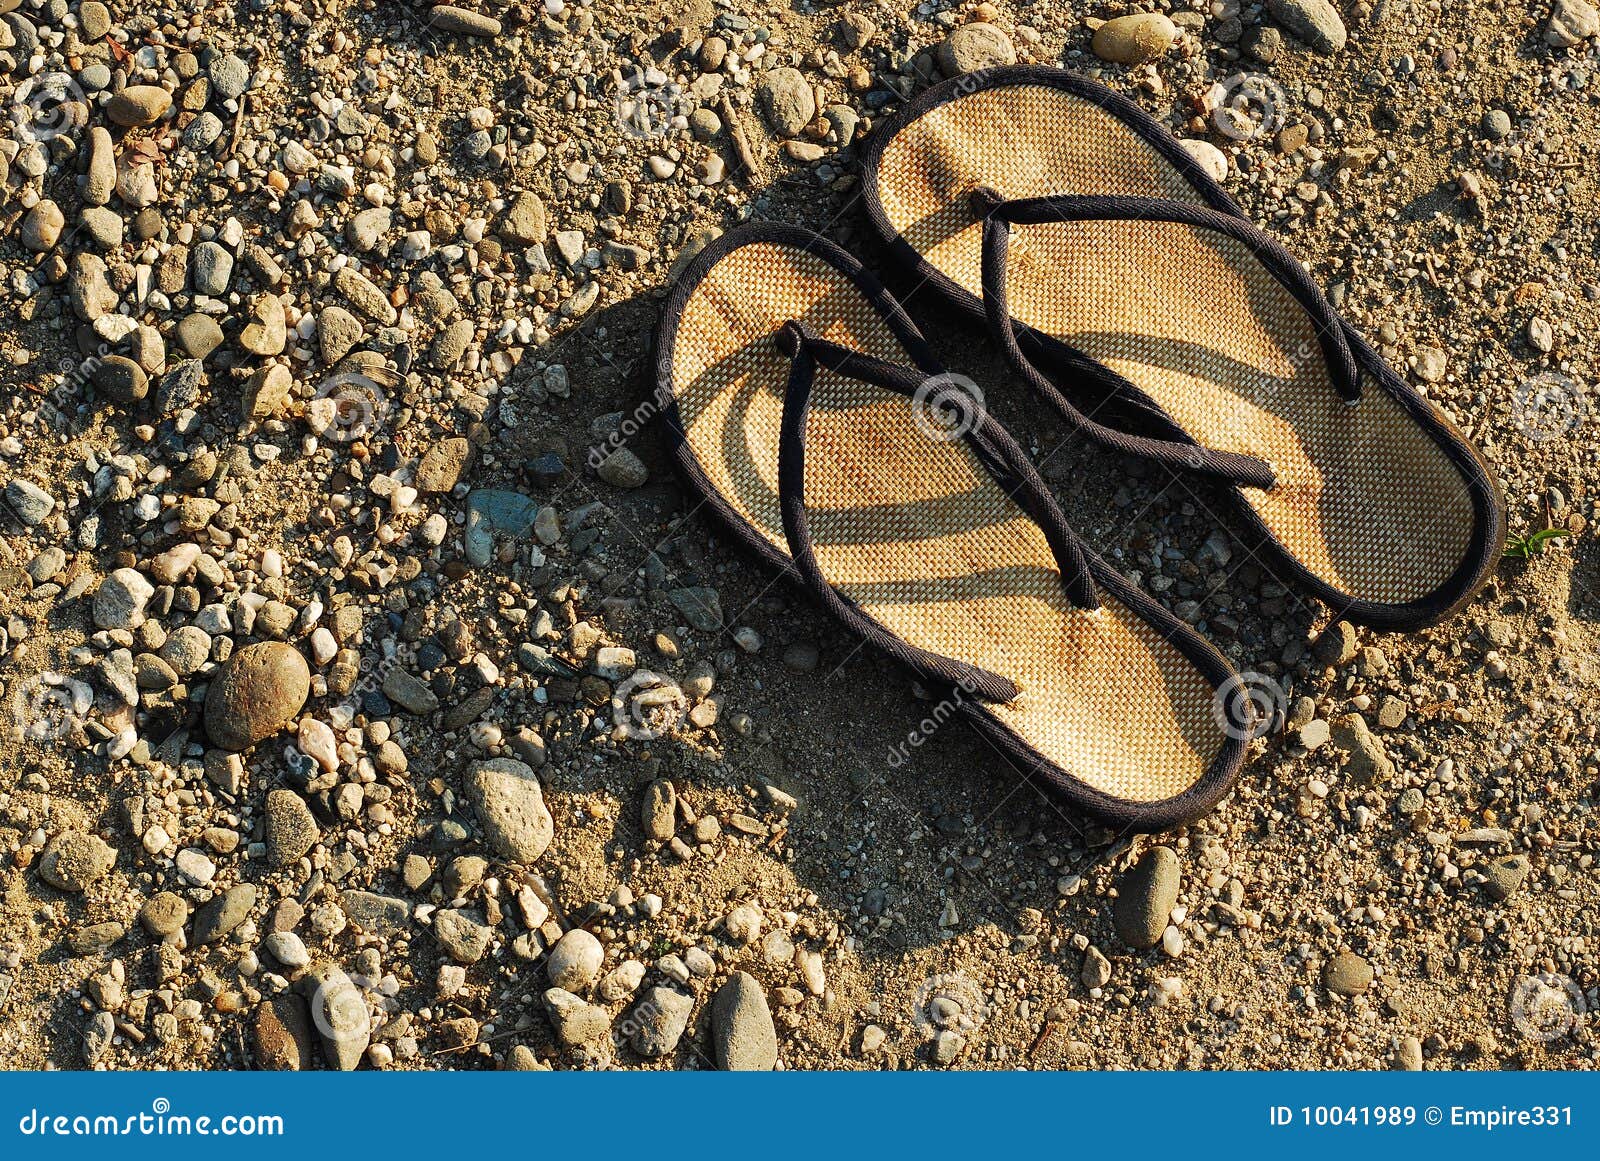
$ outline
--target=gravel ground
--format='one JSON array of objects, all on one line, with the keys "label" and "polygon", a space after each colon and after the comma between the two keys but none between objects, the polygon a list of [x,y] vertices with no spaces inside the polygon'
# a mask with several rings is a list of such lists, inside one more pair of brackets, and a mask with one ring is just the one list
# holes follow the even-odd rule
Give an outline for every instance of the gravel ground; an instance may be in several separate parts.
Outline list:
[{"label": "gravel ground", "polygon": [[[1600,978],[1594,801],[1600,769],[1600,401],[1594,386],[1600,274],[1594,213],[1600,15],[1587,3],[1209,2],[1145,12],[1070,4],[500,4],[465,11],[399,2],[0,0],[0,482],[0,672],[9,730],[0,747],[0,1065],[13,1068],[804,1068],[1593,1068]],[[803,223],[882,263],[858,202],[854,147],[883,114],[944,74],[1014,59],[1075,68],[1135,97],[1220,172],[1233,196],[1307,261],[1340,308],[1483,448],[1505,484],[1514,539],[1495,583],[1448,625],[1403,637],[1353,630],[1278,582],[1225,523],[1217,497],[1075,441],[1017,389],[979,333],[921,294],[908,305],[1038,460],[1075,525],[1128,575],[1221,646],[1278,716],[1232,797],[1203,821],[1159,838],[1110,833],[1066,812],[869,654],[739,554],[674,481],[645,399],[651,329],[672,271],[716,232],[751,217]]]}]

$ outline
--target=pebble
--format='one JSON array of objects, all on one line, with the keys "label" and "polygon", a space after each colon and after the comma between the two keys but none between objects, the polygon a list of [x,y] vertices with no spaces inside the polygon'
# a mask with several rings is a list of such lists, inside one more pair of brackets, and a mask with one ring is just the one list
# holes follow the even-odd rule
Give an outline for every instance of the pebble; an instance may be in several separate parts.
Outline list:
[{"label": "pebble", "polygon": [[171,891],[162,891],[153,895],[146,900],[139,913],[139,921],[150,934],[159,938],[171,937],[181,931],[189,915],[189,907],[183,897]]},{"label": "pebble", "polygon": [[760,908],[745,902],[734,908],[724,920],[724,931],[733,942],[741,946],[747,946],[753,943],[759,938],[763,924],[763,916]]},{"label": "pebble", "polygon": [[644,993],[629,1015],[629,1042],[633,1049],[642,1056],[653,1059],[664,1057],[674,1051],[686,1030],[693,1007],[693,998],[672,988],[654,986]]},{"label": "pebble", "polygon": [[339,269],[334,278],[335,289],[358,313],[381,325],[391,326],[398,321],[398,312],[379,288],[353,267],[346,266]]},{"label": "pebble", "polygon": [[300,936],[291,931],[270,932],[263,941],[263,947],[269,955],[284,967],[292,971],[296,971],[309,966],[311,961],[310,954]]},{"label": "pebble", "polygon": [[114,1018],[110,1012],[98,1011],[91,1016],[83,1038],[83,1058],[86,1064],[92,1065],[100,1059],[111,1047],[116,1030]]},{"label": "pebble", "polygon": [[612,486],[624,489],[638,488],[648,481],[649,473],[643,461],[633,452],[626,448],[618,448],[600,462],[596,470],[601,479]]},{"label": "pebble", "polygon": [[132,568],[119,568],[104,579],[96,590],[92,607],[92,614],[95,625],[103,629],[133,630],[144,624],[146,606],[156,591],[140,572]]},{"label": "pebble", "polygon": [[1178,31],[1171,19],[1159,13],[1140,13],[1113,18],[1094,31],[1091,41],[1091,50],[1099,59],[1126,65],[1141,65],[1167,52],[1177,37]]},{"label": "pebble", "polygon": [[1314,719],[1300,727],[1298,736],[1300,744],[1307,750],[1314,750],[1327,743],[1331,736],[1331,727],[1325,719]]},{"label": "pebble", "polygon": [[764,75],[756,90],[757,106],[773,135],[782,138],[793,137],[813,121],[817,112],[813,90],[802,74],[794,68],[782,67],[771,70]]},{"label": "pebble", "polygon": [[12,511],[25,525],[36,526],[49,517],[56,507],[56,501],[49,493],[26,479],[16,478],[7,483],[5,490],[5,499]]},{"label": "pebble", "polygon": [[509,862],[525,865],[535,862],[547,849],[554,836],[553,818],[544,800],[541,786],[532,768],[515,759],[496,758],[473,765],[466,777],[467,796],[477,815],[486,843],[495,854]]},{"label": "pebble", "polygon": [[203,360],[224,342],[224,332],[215,320],[206,314],[194,313],[179,321],[175,331],[178,342],[193,359]]},{"label": "pebble", "polygon": [[1086,988],[1102,988],[1108,984],[1112,975],[1112,966],[1106,956],[1097,948],[1091,945],[1085,953],[1080,972],[1080,979]]},{"label": "pebble", "polygon": [[289,789],[274,789],[267,794],[265,805],[265,832],[267,857],[270,865],[281,868],[294,864],[307,854],[320,838],[320,828],[313,814],[300,795]]},{"label": "pebble", "polygon": [[435,5],[428,10],[428,22],[431,27],[447,34],[484,38],[498,37],[502,30],[501,22],[495,18],[466,9],[450,5]]},{"label": "pebble", "polygon": [[437,371],[451,371],[461,362],[472,342],[476,328],[471,320],[462,319],[441,330],[436,336],[429,353],[429,362]]},{"label": "pebble", "polygon": [[1391,780],[1395,773],[1394,765],[1381,741],[1372,733],[1362,715],[1351,713],[1336,720],[1331,731],[1333,744],[1345,750],[1349,756],[1344,771],[1357,785],[1368,785]]},{"label": "pebble", "polygon": [[723,628],[723,618],[718,592],[714,589],[703,585],[669,590],[667,594],[669,601],[685,618],[692,627],[703,632],[717,632]]},{"label": "pebble", "polygon": [[1331,55],[1342,51],[1347,41],[1347,31],[1341,15],[1329,0],[1267,0],[1267,12],[1290,33],[1320,53]]},{"label": "pebble", "polygon": [[320,351],[324,362],[331,366],[341,362],[364,338],[364,326],[357,318],[343,308],[336,305],[323,306],[317,317],[316,328]]},{"label": "pebble", "polygon": [[1484,890],[1494,900],[1503,902],[1509,899],[1520,890],[1528,875],[1530,868],[1529,860],[1523,855],[1512,855],[1492,860],[1484,869]]},{"label": "pebble", "polygon": [[99,257],[86,251],[79,251],[70,258],[68,269],[68,293],[78,317],[86,322],[92,322],[114,311],[118,303],[118,295],[109,285],[106,265]]},{"label": "pebble", "polygon": [[1412,1034],[1401,1037],[1396,1049],[1393,1069],[1401,1071],[1421,1071],[1424,1066],[1423,1050],[1420,1039]]},{"label": "pebble", "polygon": [[213,57],[207,71],[214,95],[224,101],[236,100],[246,91],[250,78],[249,66],[240,58],[230,53]]},{"label": "pebble", "polygon": [[448,955],[458,963],[470,965],[481,960],[488,950],[492,941],[493,931],[477,917],[463,910],[442,910],[434,913],[433,930],[435,938]]},{"label": "pebble", "polygon": [[205,369],[198,358],[190,358],[164,374],[155,392],[155,405],[164,416],[191,408],[200,401],[200,391],[205,383]]},{"label": "pebble", "polygon": [[213,743],[228,750],[241,751],[279,732],[297,716],[310,692],[310,670],[302,654],[292,646],[280,642],[270,641],[245,646],[233,654],[220,670],[207,691],[204,709],[205,730]]},{"label": "pebble", "polygon": [[298,982],[299,993],[306,1001],[324,1058],[334,1070],[352,1071],[358,1067],[370,1042],[372,1023],[365,998],[344,971],[331,963],[319,963],[313,965]]},{"label": "pebble", "polygon": [[937,55],[940,69],[949,78],[986,69],[1014,65],[1017,60],[1016,50],[1010,38],[996,25],[974,20],[957,28],[940,44]]},{"label": "pebble", "polygon": [[193,924],[194,941],[200,944],[214,942],[224,938],[240,927],[256,904],[258,896],[258,886],[249,882],[236,885],[196,911]]},{"label": "pebble", "polygon": [[255,1010],[252,1022],[252,1040],[255,1050],[255,1062],[258,1067],[271,1071],[310,1071],[313,1067],[313,1047],[316,1033],[312,1027],[305,1000],[297,994],[287,993],[263,1002]]},{"label": "pebble", "polygon": [[108,209],[88,206],[80,212],[80,223],[85,237],[92,246],[103,251],[108,251],[120,246],[124,237],[124,223],[120,215]]},{"label": "pebble", "polygon": [[98,0],[83,0],[78,9],[78,16],[80,35],[85,42],[92,43],[105,37],[112,29],[112,18],[107,5]]},{"label": "pebble", "polygon": [[[1229,170],[1228,160],[1225,154],[1213,144],[1202,139],[1181,139],[1180,144],[1201,166],[1212,179],[1220,183],[1226,180]],[[1222,564],[1227,564],[1223,559]]]},{"label": "pebble", "polygon": [[1172,909],[1176,904],[1181,883],[1181,864],[1176,853],[1167,847],[1157,846],[1150,849],[1131,870],[1124,874],[1118,884],[1118,896],[1114,905],[1113,920],[1118,934],[1127,945],[1137,950],[1148,950],[1160,942],[1169,922]]},{"label": "pebble", "polygon": [[1480,128],[1484,136],[1493,141],[1502,140],[1512,132],[1513,124],[1511,117],[1504,109],[1494,108],[1485,112],[1480,122]]},{"label": "pebble", "polygon": [[106,115],[118,125],[131,128],[142,127],[153,124],[165,114],[172,104],[171,94],[159,86],[147,85],[132,85],[123,89],[112,97],[105,106]]},{"label": "pebble", "polygon": [[89,150],[86,168],[86,179],[82,192],[84,203],[94,206],[104,206],[108,204],[115,188],[116,172],[113,140],[109,131],[102,126],[94,126],[89,133]]},{"label": "pebble", "polygon": [[1419,348],[1416,354],[1415,369],[1419,379],[1427,383],[1443,382],[1447,369],[1447,356],[1443,350],[1432,346]]},{"label": "pebble", "polygon": [[946,1067],[954,1062],[966,1045],[965,1038],[954,1029],[942,1029],[934,1036],[929,1055],[932,1063],[940,1067]]},{"label": "pebble", "polygon": [[715,995],[712,1006],[712,1031],[716,1060],[719,1068],[728,1071],[772,1071],[778,1062],[777,1036],[766,995],[759,982],[745,971],[734,973]]},{"label": "pebble", "polygon": [[418,466],[413,482],[419,491],[426,493],[445,493],[453,489],[463,476],[472,453],[472,446],[467,439],[460,437],[451,437],[435,443],[427,450]]},{"label": "pebble", "polygon": [[526,246],[538,245],[544,242],[549,236],[547,211],[544,202],[537,194],[525,191],[518,194],[499,221],[499,232],[508,241]]},{"label": "pebble", "polygon": [[24,246],[38,254],[53,249],[60,238],[65,222],[62,212],[53,200],[46,198],[37,202],[31,210],[24,216],[20,232],[20,238]]},{"label": "pebble", "polygon": [[604,959],[604,948],[596,937],[582,928],[573,928],[564,934],[550,951],[546,961],[546,970],[551,985],[573,993],[580,993],[598,978]]},{"label": "pebble", "polygon": [[339,897],[340,906],[348,920],[367,933],[382,936],[394,935],[408,927],[413,917],[413,909],[410,903],[400,898],[357,889],[342,891]]},{"label": "pebble", "polygon": [[240,333],[240,345],[248,352],[264,357],[278,355],[284,350],[287,340],[287,331],[283,303],[276,294],[262,293],[252,296],[248,310],[249,320]]},{"label": "pebble", "polygon": [[1600,35],[1600,10],[1585,0],[1555,0],[1544,33],[1545,43],[1558,48],[1572,48],[1587,40]]},{"label": "pebble", "polygon": [[433,713],[440,708],[439,699],[429,686],[405,670],[397,668],[386,674],[381,688],[385,696],[412,713],[425,716]]},{"label": "pebble", "polygon": [[97,836],[79,831],[66,831],[54,838],[46,847],[37,864],[40,877],[51,886],[72,893],[80,893],[103,878],[116,863],[117,851]]},{"label": "pebble", "polygon": [[1313,647],[1313,655],[1321,665],[1337,668],[1349,663],[1356,655],[1359,649],[1359,641],[1355,628],[1348,622],[1340,620],[1325,628],[1317,638]]},{"label": "pebble", "polygon": [[673,785],[667,780],[659,779],[651,782],[646,788],[641,807],[641,823],[646,837],[658,842],[665,842],[671,839],[675,833],[676,795]]},{"label": "pebble", "polygon": [[543,993],[545,1008],[560,1042],[570,1048],[581,1047],[606,1038],[611,1032],[610,1018],[605,1009],[588,1003],[577,996],[560,988],[550,988]]},{"label": "pebble", "polygon": [[1324,982],[1329,991],[1339,995],[1353,997],[1366,993],[1371,987],[1374,980],[1374,970],[1365,958],[1351,951],[1342,951],[1329,960],[1324,971]]},{"label": "pebble", "polygon": [[232,277],[233,255],[218,242],[208,241],[196,245],[190,252],[190,282],[195,293],[212,297],[220,296],[226,293]]}]

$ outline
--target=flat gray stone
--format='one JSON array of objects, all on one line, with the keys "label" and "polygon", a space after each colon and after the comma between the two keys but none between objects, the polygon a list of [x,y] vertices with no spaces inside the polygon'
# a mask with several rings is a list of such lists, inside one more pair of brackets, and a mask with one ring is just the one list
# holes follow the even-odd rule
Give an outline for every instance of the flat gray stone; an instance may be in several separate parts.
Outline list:
[{"label": "flat gray stone", "polygon": [[397,668],[391,670],[385,677],[382,687],[384,695],[410,712],[421,715],[431,714],[439,708],[439,700],[430,688],[417,677],[402,669]]},{"label": "flat gray stone", "polygon": [[365,997],[346,974],[335,965],[325,963],[312,966],[297,984],[298,991],[305,999],[324,1057],[332,1068],[342,1071],[357,1069],[370,1042],[371,1018]]},{"label": "flat gray stone", "polygon": [[208,943],[224,938],[242,924],[257,901],[257,887],[252,883],[244,883],[231,888],[196,911],[193,926],[194,941],[198,943]]},{"label": "flat gray stone", "polygon": [[411,903],[403,899],[358,889],[351,889],[341,892],[340,904],[350,922],[369,934],[382,935],[396,934],[410,924],[413,912]]},{"label": "flat gray stone", "polygon": [[1347,39],[1347,30],[1337,9],[1327,0],[1267,0],[1267,9],[1272,18],[1293,35],[1320,53],[1330,56],[1344,49]]},{"label": "flat gray stone", "polygon": [[668,1055],[676,1048],[687,1028],[694,1001],[690,996],[671,988],[656,986],[646,991],[627,1017],[629,1044],[642,1056],[653,1059]]},{"label": "flat gray stone", "polygon": [[717,992],[712,1004],[712,1026],[714,1047],[718,1066],[726,1071],[771,1071],[777,1065],[778,1047],[776,1032],[765,992],[760,984],[753,976],[741,971],[734,974]]},{"label": "flat gray stone", "polygon": [[448,955],[458,963],[471,964],[480,961],[490,948],[493,932],[479,917],[463,910],[448,909],[436,911],[433,917],[433,931],[435,938]]}]

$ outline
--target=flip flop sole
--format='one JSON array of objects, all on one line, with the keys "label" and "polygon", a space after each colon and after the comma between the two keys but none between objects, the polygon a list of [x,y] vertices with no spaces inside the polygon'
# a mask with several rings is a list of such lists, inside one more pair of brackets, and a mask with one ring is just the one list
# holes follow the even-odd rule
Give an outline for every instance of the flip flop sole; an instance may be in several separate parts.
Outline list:
[{"label": "flip flop sole", "polygon": [[[808,425],[806,503],[818,563],[827,581],[885,629],[912,646],[1005,675],[1023,688],[1022,696],[1001,705],[955,694],[956,707],[1026,771],[1037,770],[1078,805],[1110,821],[1153,829],[1199,814],[1227,791],[1244,748],[1215,713],[1219,688],[1238,681],[1216,651],[1097,560],[1092,572],[1106,599],[1096,613],[1076,608],[1066,596],[1052,552],[1038,526],[1002,489],[964,442],[939,426],[921,403],[819,368]],[[680,467],[693,486],[751,548],[780,569],[791,565],[779,499],[779,439],[790,361],[772,338],[791,319],[828,341],[898,364],[933,367],[925,342],[891,298],[848,254],[803,230],[767,225],[724,236],[698,256],[671,293],[657,344],[657,388]]]},{"label": "flip flop sole", "polygon": [[[1503,536],[1503,506],[1486,464],[1436,409],[1402,383],[1368,386],[1358,406],[1347,406],[1334,388],[1313,319],[1255,256],[1249,244],[1188,224],[1114,220],[1046,223],[1013,228],[1007,282],[1011,314],[1026,335],[1079,352],[1124,377],[1202,446],[1264,459],[1278,476],[1273,489],[1236,489],[1248,512],[1319,598],[1366,621],[1405,624],[1434,619],[1459,606],[1487,579]],[[930,90],[870,144],[862,165],[869,214],[906,260],[960,306],[982,316],[982,225],[969,206],[970,191],[987,185],[1005,199],[1067,194],[1131,195],[1187,202],[1238,215],[1238,208],[1166,131],[1121,97],[1056,69],[1003,69]]]}]

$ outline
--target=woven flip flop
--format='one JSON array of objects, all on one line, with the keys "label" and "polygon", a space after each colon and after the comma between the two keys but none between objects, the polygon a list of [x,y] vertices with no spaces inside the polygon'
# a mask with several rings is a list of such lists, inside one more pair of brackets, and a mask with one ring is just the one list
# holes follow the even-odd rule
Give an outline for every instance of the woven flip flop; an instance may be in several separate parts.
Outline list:
[{"label": "woven flip flop", "polygon": [[1233,784],[1251,729],[1250,692],[1209,643],[1125,581],[1079,541],[1019,445],[984,411],[975,392],[939,366],[922,335],[887,291],[849,253],[795,226],[760,225],[723,235],[697,256],[670,293],[658,336],[656,392],[678,464],[691,485],[751,550],[801,584],[831,615],[918,674],[1026,774],[1038,774],[1076,806],[1116,826],[1162,830],[1207,811]]},{"label": "woven flip flop", "polygon": [[1052,68],[1015,66],[965,76],[928,90],[876,133],[863,152],[863,187],[868,213],[899,259],[965,311],[986,321],[1014,368],[1077,428],[1106,446],[1222,483],[1235,498],[1247,527],[1264,534],[1268,559],[1340,615],[1385,629],[1415,628],[1454,613],[1487,581],[1504,541],[1504,502],[1483,458],[1435,407],[1410,387],[1332,307],[1284,246],[1256,227],[1165,129],[1125,98],[1082,78]]}]

